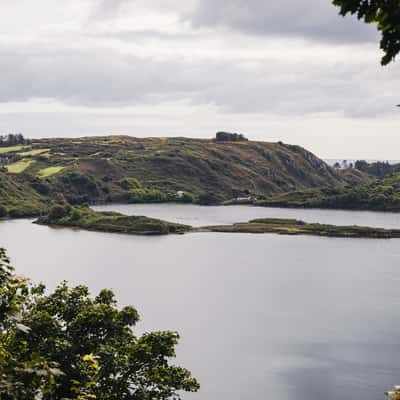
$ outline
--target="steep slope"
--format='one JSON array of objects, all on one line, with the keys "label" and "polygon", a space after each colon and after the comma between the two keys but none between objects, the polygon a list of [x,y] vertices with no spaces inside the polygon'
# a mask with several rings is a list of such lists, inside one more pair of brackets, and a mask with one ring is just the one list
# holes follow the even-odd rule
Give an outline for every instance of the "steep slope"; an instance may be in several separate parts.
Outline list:
[{"label": "steep slope", "polygon": [[[63,175],[72,172],[93,178],[101,182],[98,197],[106,197],[101,192],[101,187],[115,186],[110,191],[111,196],[121,191],[114,184],[125,178],[135,178],[139,187],[167,191],[183,191],[198,195],[204,191],[225,199],[248,194],[257,195],[265,195],[312,187],[339,185],[345,181],[332,169],[314,155],[298,146],[292,146],[281,143],[251,142],[228,142],[220,143],[210,140],[200,140],[180,138],[166,139],[162,138],[142,139],[126,137],[105,137],[103,138],[87,138],[76,140],[43,141],[36,144],[50,149],[51,163],[66,166]],[[27,169],[35,174],[35,165]],[[42,165],[36,165],[36,170]]]},{"label": "steep slope", "polygon": [[[8,180],[24,182],[30,189],[26,191],[26,199],[63,199],[72,204],[103,202],[134,202],[179,201],[213,203],[244,196],[261,197],[298,190],[313,188],[343,186],[348,180],[314,155],[301,147],[279,143],[247,141],[223,141],[177,138],[137,138],[121,136],[109,136],[72,139],[46,139],[34,141],[22,150],[12,149],[9,154],[3,149],[3,156],[7,156],[6,168],[12,173],[4,174]],[[0,204],[5,202],[0,196]]]},{"label": "steep slope", "polygon": [[39,191],[46,191],[45,187],[42,182],[36,179],[28,177],[24,177],[8,174],[3,171],[0,171],[0,217],[8,216],[15,217],[20,217],[36,215],[47,208],[46,197]]}]

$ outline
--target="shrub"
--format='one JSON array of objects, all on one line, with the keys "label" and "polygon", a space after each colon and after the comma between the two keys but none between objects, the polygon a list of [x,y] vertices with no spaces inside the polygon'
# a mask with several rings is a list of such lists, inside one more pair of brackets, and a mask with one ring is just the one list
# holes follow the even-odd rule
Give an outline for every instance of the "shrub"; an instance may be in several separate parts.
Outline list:
[{"label": "shrub", "polygon": [[136,178],[128,177],[129,178],[124,178],[118,181],[117,184],[122,188],[126,190],[141,188],[141,184],[140,183]]},{"label": "shrub", "polygon": [[208,192],[202,192],[198,197],[197,202],[202,205],[215,205],[220,203],[220,198],[216,195],[212,193]]},{"label": "shrub", "polygon": [[69,209],[65,206],[57,204],[57,205],[52,206],[49,212],[49,218],[52,220],[56,220],[60,219],[64,217],[68,214]]},{"label": "shrub", "polygon": [[129,191],[129,202],[134,203],[142,203],[151,202],[158,203],[172,201],[176,200],[176,194],[168,191],[162,191],[158,189],[144,188],[139,188],[137,189],[133,189]]},{"label": "shrub", "polygon": [[53,293],[46,294],[44,285],[33,286],[26,279],[16,276],[4,251],[0,249],[0,348],[0,398],[5,400],[20,399],[95,399],[100,400],[145,399],[160,400],[179,399],[181,391],[196,392],[200,386],[188,370],[170,363],[175,354],[175,347],[180,336],[175,332],[150,332],[137,337],[132,330],[140,318],[136,309],[130,306],[118,308],[112,291],[104,289],[94,299],[86,286],[69,287],[64,281]]}]

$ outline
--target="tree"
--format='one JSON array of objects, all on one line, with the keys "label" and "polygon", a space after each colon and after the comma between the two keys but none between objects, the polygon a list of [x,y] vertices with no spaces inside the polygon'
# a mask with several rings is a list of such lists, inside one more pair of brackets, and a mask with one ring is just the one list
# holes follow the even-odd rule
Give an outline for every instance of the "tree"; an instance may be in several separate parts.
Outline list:
[{"label": "tree", "polygon": [[35,352],[24,352],[25,342],[25,337],[29,334],[30,328],[22,323],[22,313],[25,313],[36,295],[41,292],[42,287],[33,287],[29,285],[27,280],[16,275],[6,255],[5,250],[0,248],[0,398],[4,400],[18,400],[33,399],[40,393],[44,394],[49,392],[56,376],[59,372],[55,364],[45,359]]},{"label": "tree", "polygon": [[18,134],[12,134],[0,135],[0,147],[5,146],[11,146],[24,144],[28,144],[30,142],[29,141],[25,139],[23,135],[20,133],[16,133]]},{"label": "tree", "polygon": [[217,132],[216,135],[216,139],[214,139],[218,142],[233,142],[244,141],[248,141],[248,140],[243,134],[224,132]]},{"label": "tree", "polygon": [[359,170],[360,171],[367,172],[369,167],[369,163],[364,160],[357,160],[355,163],[355,169]]},{"label": "tree", "polygon": [[381,32],[382,36],[380,43],[380,47],[385,53],[381,61],[381,65],[386,65],[393,61],[400,50],[400,0],[333,0],[333,4],[340,8],[340,15],[345,16],[348,14],[355,14],[357,18],[367,23],[377,23],[377,29]]},{"label": "tree", "polygon": [[49,215],[50,220],[57,220],[62,218],[68,214],[69,210],[68,206],[65,206],[60,204],[56,204],[50,208],[49,212],[48,216]]},{"label": "tree", "polygon": [[333,166],[335,169],[341,169],[341,166],[339,162],[335,162]]},{"label": "tree", "polygon": [[6,400],[33,400],[37,398],[48,400],[68,398],[78,400],[96,399],[101,400],[138,400],[179,398],[179,391],[197,391],[199,386],[188,370],[170,364],[170,359],[175,356],[175,346],[180,338],[176,332],[151,332],[138,337],[134,335],[133,328],[140,318],[135,308],[128,306],[119,310],[111,290],[103,290],[93,299],[85,286],[70,287],[64,282],[52,293],[46,296],[44,285],[33,286],[26,280],[15,275],[4,250],[0,251],[0,398]]}]

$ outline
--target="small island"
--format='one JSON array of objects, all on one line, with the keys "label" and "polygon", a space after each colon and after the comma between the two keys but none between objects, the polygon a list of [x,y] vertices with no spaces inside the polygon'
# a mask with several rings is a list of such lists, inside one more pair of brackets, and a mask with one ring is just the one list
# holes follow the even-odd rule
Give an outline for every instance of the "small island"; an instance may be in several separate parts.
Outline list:
[{"label": "small island", "polygon": [[294,219],[267,218],[255,219],[245,223],[237,223],[230,225],[222,225],[199,227],[195,227],[142,216],[129,216],[115,212],[97,212],[86,206],[76,207],[57,205],[51,208],[49,214],[38,218],[35,223],[44,225],[77,228],[93,231],[142,235],[158,235],[211,232],[228,233],[246,233],[257,234],[270,233],[286,235],[308,235],[347,238],[376,238],[381,239],[400,238],[400,230],[357,226],[339,226],[315,223],[308,223]]},{"label": "small island", "polygon": [[251,233],[256,234],[267,233],[271,233],[289,235],[307,235],[331,237],[346,238],[376,238],[381,239],[396,238],[400,238],[400,230],[358,226],[342,226],[314,223],[307,223],[299,220],[291,219],[269,218],[251,220],[246,223],[238,223],[230,225],[210,226],[201,229],[204,231],[212,232]]},{"label": "small island", "polygon": [[76,228],[93,231],[142,235],[153,235],[180,234],[191,230],[191,226],[168,222],[143,216],[128,216],[115,212],[97,212],[88,207],[76,207],[57,205],[51,208],[49,214],[38,218],[35,223],[43,225]]}]

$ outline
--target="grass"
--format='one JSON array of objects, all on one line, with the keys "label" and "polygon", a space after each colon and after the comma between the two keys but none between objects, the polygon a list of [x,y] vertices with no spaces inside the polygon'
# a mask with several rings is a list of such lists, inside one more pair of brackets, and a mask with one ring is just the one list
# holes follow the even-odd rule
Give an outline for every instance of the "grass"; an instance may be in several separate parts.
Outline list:
[{"label": "grass", "polygon": [[31,164],[35,163],[35,160],[23,159],[12,164],[6,165],[6,168],[9,173],[19,174],[20,173],[24,172]]},{"label": "grass", "polygon": [[16,145],[18,146],[0,147],[0,154],[5,154],[11,152],[16,152],[25,149],[27,149],[27,146],[23,145]]},{"label": "grass", "polygon": [[247,223],[241,223],[230,225],[215,226],[200,228],[203,231],[241,233],[271,233],[291,235],[308,235],[332,237],[351,238],[400,238],[400,230],[355,226],[340,226],[312,223],[306,223],[302,221],[287,219],[268,218],[266,219],[259,219],[253,220]]},{"label": "grass", "polygon": [[58,173],[62,171],[65,167],[63,166],[52,166],[54,167],[49,167],[39,170],[37,176],[42,179],[45,178],[49,177]]},{"label": "grass", "polygon": [[34,149],[32,150],[20,153],[17,154],[20,156],[24,156],[22,157],[29,156],[33,156],[42,154],[47,152],[51,149]]}]

